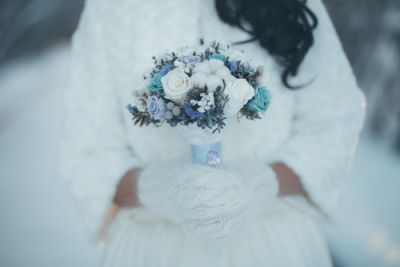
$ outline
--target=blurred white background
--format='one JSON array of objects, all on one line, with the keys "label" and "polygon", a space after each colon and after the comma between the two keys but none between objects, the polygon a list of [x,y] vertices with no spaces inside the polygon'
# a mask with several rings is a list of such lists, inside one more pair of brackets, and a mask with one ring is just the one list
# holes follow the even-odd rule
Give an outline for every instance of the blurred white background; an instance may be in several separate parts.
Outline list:
[{"label": "blurred white background", "polygon": [[[51,0],[0,0],[0,213],[0,266],[11,267],[34,266],[46,267],[55,266],[97,266],[101,255],[101,249],[88,242],[80,219],[57,171],[57,148],[62,107],[62,93],[69,64],[69,38],[77,23],[83,1]],[[400,160],[400,76],[400,2],[395,0],[389,1],[330,0],[326,1],[360,82],[368,97],[369,105],[367,124],[361,139],[354,163],[354,168],[345,183],[342,220],[326,228],[336,267],[371,267],[400,266]]]}]

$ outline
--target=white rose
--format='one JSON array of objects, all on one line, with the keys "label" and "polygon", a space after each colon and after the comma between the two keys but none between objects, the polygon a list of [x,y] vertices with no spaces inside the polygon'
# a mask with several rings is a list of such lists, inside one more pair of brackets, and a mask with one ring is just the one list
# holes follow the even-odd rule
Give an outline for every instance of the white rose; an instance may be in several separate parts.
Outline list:
[{"label": "white rose", "polygon": [[225,107],[225,114],[229,116],[233,116],[237,114],[240,110],[250,99],[254,97],[255,93],[254,88],[244,79],[237,79],[228,82],[225,89],[225,94],[228,95],[229,99]]},{"label": "white rose", "polygon": [[165,98],[169,99],[177,103],[182,104],[184,101],[187,93],[192,86],[190,79],[181,69],[174,69],[161,78],[161,82],[165,93]]}]

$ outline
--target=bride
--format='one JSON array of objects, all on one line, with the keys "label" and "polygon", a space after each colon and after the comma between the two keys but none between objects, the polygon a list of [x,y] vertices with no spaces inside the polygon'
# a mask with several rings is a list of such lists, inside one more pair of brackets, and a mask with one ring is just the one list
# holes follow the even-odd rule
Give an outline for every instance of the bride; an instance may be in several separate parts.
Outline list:
[{"label": "bride", "polygon": [[[341,184],[354,152],[363,121],[365,102],[328,15],[321,0],[193,0],[189,1],[133,0],[110,1],[104,0],[87,0],[80,24],[73,38],[70,85],[66,91],[62,162],[63,172],[90,232],[95,238],[99,230],[106,243],[102,266],[155,266],[191,267],[200,266],[231,267],[237,266],[316,267],[331,266],[328,248],[320,225],[333,219],[340,196]],[[125,105],[131,100],[131,94],[143,73],[152,66],[152,56],[183,46],[197,46],[201,39],[206,43],[216,40],[231,44],[233,48],[242,50],[258,65],[263,65],[273,100],[265,119],[256,121],[242,120],[234,124],[223,140],[224,160],[232,166],[242,166],[242,178],[249,195],[259,195],[257,216],[230,242],[216,246],[194,241],[184,233],[181,226],[149,211],[141,197],[141,186],[148,177],[141,176],[149,165],[168,160],[178,161],[188,156],[187,145],[181,143],[179,134],[172,128],[134,127]],[[162,199],[165,189],[154,189],[154,198]],[[246,166],[257,164],[257,172],[246,172]],[[204,217],[201,222],[210,223],[209,218]]]}]

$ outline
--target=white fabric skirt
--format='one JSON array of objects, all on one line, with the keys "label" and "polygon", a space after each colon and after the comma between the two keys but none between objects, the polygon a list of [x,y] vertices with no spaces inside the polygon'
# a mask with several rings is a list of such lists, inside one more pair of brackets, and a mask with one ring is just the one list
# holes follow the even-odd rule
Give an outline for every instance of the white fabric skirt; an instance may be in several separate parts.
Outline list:
[{"label": "white fabric skirt", "polygon": [[262,267],[266,266],[277,267],[331,267],[331,261],[325,238],[320,224],[305,213],[279,202],[277,210],[252,222],[243,230],[242,234],[229,244],[208,246],[185,237],[183,231],[176,225],[150,215],[145,209],[126,209],[120,211],[108,234],[108,241],[104,254],[103,267]]}]

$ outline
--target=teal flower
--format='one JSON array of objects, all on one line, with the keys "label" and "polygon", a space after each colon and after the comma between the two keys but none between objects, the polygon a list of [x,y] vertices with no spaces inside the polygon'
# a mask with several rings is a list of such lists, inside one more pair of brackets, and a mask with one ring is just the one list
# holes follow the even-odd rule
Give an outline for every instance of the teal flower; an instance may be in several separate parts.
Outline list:
[{"label": "teal flower", "polygon": [[154,93],[161,92],[163,91],[163,87],[161,81],[161,79],[163,75],[160,73],[156,73],[158,74],[155,74],[151,80],[151,81],[147,88],[148,88],[149,91]]},{"label": "teal flower", "polygon": [[219,53],[214,53],[209,57],[212,59],[220,60],[224,62],[225,62],[225,61],[227,57],[227,56],[224,55]]},{"label": "teal flower", "polygon": [[270,104],[271,96],[270,92],[264,87],[257,87],[255,91],[255,95],[245,106],[248,110],[258,112],[265,112],[268,108]]}]

